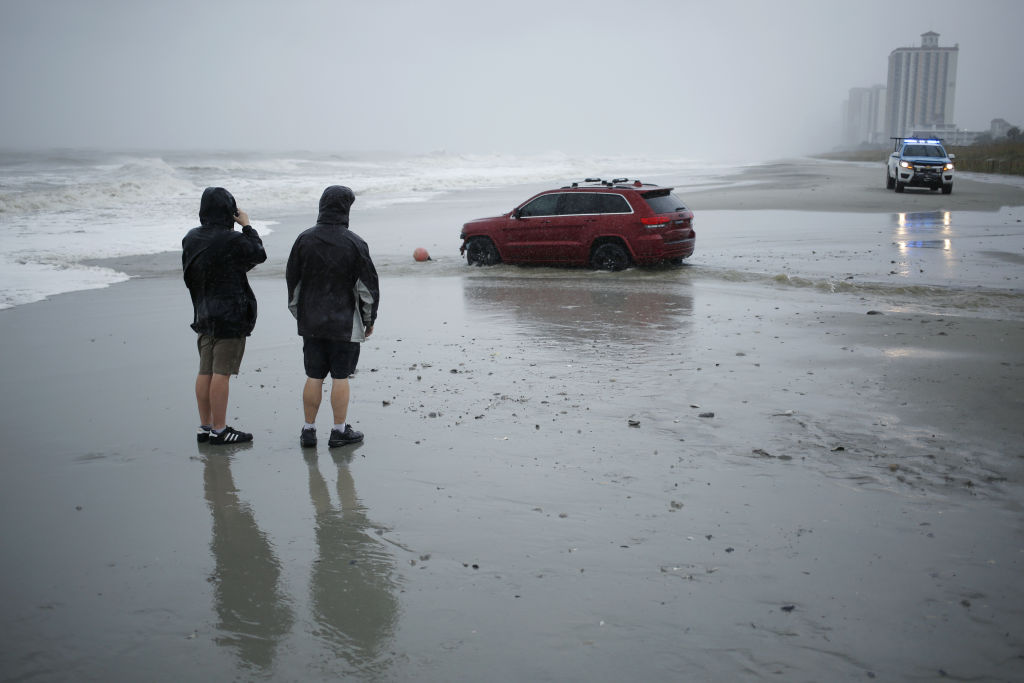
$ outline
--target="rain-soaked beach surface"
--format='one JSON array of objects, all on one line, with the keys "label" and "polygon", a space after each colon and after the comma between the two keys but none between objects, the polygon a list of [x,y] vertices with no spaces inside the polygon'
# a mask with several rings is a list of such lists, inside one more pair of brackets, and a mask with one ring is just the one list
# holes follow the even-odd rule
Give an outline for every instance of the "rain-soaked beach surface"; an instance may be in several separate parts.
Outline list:
[{"label": "rain-soaked beach surface", "polygon": [[[197,446],[192,439],[194,354],[185,289],[174,275],[157,272],[104,291],[71,294],[0,313],[6,351],[2,358],[4,596],[2,674],[12,680],[862,680],[1017,680],[1024,674],[1021,382],[1024,377],[1024,316],[1015,260],[1021,254],[1016,212],[954,212],[927,216],[708,212],[697,218],[704,254],[685,267],[606,273],[552,268],[469,268],[447,253],[419,266],[382,254],[382,316],[353,381],[352,422],[368,435],[364,445],[339,451],[299,449],[301,352],[274,263],[254,277],[261,317],[233,389],[229,420],[256,433],[255,444],[228,450]],[[61,429],[35,429],[41,414]],[[824,250],[814,227],[832,237]]]}]

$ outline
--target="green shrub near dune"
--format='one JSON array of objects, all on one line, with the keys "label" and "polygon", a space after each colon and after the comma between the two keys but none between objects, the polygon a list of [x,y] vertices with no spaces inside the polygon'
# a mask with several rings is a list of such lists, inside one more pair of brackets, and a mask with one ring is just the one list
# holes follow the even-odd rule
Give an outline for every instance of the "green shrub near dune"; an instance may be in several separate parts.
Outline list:
[{"label": "green shrub near dune", "polygon": [[956,170],[976,172],[1020,175],[1024,175],[1024,141],[1016,140],[950,148],[950,152],[956,155],[955,162]]}]

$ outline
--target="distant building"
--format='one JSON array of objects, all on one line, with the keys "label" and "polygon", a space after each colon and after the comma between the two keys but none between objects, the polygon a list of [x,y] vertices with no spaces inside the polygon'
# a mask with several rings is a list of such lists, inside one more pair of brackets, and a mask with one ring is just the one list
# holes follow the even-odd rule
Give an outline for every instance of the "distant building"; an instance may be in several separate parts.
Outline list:
[{"label": "distant building", "polygon": [[886,88],[880,84],[870,87],[850,88],[849,99],[844,103],[843,118],[843,135],[844,143],[851,148],[866,144],[886,143],[885,118]]},{"label": "distant building", "polygon": [[909,136],[914,130],[927,131],[940,137],[955,134],[954,114],[958,47],[939,47],[938,42],[939,34],[932,32],[923,33],[921,47],[911,48],[898,48],[892,51],[889,58],[886,98],[886,136]]},{"label": "distant building", "polygon": [[1015,127],[1007,121],[1001,118],[992,119],[990,126],[990,134],[993,139],[1005,138],[1010,129]]},{"label": "distant building", "polygon": [[915,129],[909,133],[909,137],[924,138],[934,138],[941,139],[948,146],[966,146],[974,144],[983,133],[979,131],[969,131],[957,129],[954,127],[947,127],[939,128],[931,127],[933,128]]}]

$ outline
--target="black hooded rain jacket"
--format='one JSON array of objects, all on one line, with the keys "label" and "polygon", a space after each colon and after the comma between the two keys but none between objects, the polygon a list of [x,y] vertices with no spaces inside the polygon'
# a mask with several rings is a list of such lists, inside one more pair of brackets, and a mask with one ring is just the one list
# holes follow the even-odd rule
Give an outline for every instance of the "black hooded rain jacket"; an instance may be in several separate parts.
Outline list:
[{"label": "black hooded rain jacket", "polygon": [[317,223],[297,237],[290,254],[286,270],[289,308],[297,320],[298,334],[302,336],[346,341],[361,342],[365,340],[365,328],[374,326],[380,298],[378,277],[365,241],[348,229],[350,208],[355,199],[352,189],[342,186],[331,186],[324,191],[320,201]]},{"label": "black hooded rain jacket", "polygon": [[257,318],[257,301],[246,277],[247,272],[267,258],[261,239],[253,228],[245,226],[241,232],[233,230],[236,201],[225,188],[206,188],[202,196],[199,214],[201,225],[189,231],[182,241],[182,262],[185,283],[190,292],[194,310],[193,331],[219,338],[241,338],[251,334]]}]

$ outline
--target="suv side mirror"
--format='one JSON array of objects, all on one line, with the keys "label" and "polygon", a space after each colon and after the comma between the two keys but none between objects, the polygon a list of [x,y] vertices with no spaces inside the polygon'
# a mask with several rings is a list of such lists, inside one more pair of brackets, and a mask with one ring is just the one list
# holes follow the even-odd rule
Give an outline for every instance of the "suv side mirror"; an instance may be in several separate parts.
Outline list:
[{"label": "suv side mirror", "polygon": [[948,154],[948,158],[951,159],[951,160],[956,158],[956,155],[954,154]]},{"label": "suv side mirror", "polygon": [[520,208],[516,207],[518,208],[513,209],[511,213],[511,217],[515,219],[517,219],[521,218],[521,212]]}]

